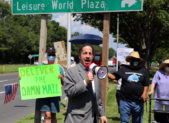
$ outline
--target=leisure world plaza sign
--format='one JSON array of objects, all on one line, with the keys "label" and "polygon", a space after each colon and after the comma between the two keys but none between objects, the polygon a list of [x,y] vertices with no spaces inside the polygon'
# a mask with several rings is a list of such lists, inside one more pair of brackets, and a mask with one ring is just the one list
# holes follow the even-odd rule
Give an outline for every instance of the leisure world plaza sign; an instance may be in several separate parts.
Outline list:
[{"label": "leisure world plaza sign", "polygon": [[75,13],[79,13],[98,12],[111,12],[130,11],[141,11],[143,7],[143,0],[13,0],[12,7],[13,14],[41,14],[60,13],[68,13],[66,12]]}]

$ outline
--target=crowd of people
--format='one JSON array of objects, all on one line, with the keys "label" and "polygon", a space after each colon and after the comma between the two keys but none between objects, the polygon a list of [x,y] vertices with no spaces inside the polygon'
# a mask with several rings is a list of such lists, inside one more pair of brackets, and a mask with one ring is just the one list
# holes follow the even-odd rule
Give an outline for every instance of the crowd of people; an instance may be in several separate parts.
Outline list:
[{"label": "crowd of people", "polygon": [[[108,73],[109,80],[119,85],[116,95],[118,102],[121,123],[130,123],[130,118],[132,115],[132,123],[142,123],[144,111],[144,102],[146,102],[148,98],[148,95],[152,95],[154,93],[154,98],[160,98],[169,99],[169,91],[167,87],[169,84],[169,59],[164,61],[160,66],[158,71],[155,74],[151,83],[149,79],[149,71],[145,68],[143,59],[142,59],[137,51],[132,51],[130,55],[126,57],[126,61],[129,62],[129,65],[121,65],[117,72]],[[98,61],[100,66],[100,54],[95,57],[95,52],[93,46],[86,44],[79,48],[78,55],[79,59],[79,63],[75,66],[68,69],[64,72],[62,67],[60,64],[60,73],[59,77],[61,80],[63,85],[63,89],[65,93],[68,98],[67,110],[64,122],[67,123],[98,123],[100,120],[100,123],[108,123],[107,118],[106,118],[102,101],[101,90],[101,85],[100,81],[97,76],[87,70],[87,65],[95,60]],[[56,115],[60,110],[60,97],[47,97],[49,98],[36,99],[36,110],[38,110],[45,113],[45,123],[57,123]],[[155,101],[155,110],[163,110],[164,105],[166,111],[169,111],[169,102],[165,101]],[[47,51],[48,64],[54,64],[55,56],[55,52],[54,48],[49,48]],[[150,83],[151,84],[150,91],[148,92]]]}]

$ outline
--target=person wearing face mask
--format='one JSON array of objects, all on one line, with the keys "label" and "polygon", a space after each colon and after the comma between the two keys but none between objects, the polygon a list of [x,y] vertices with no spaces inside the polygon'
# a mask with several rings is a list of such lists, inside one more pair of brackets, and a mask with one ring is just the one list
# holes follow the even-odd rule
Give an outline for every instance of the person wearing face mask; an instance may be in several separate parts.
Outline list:
[{"label": "person wearing face mask", "polygon": [[100,52],[96,52],[94,57],[93,61],[96,65],[101,66],[102,62],[102,57]]},{"label": "person wearing face mask", "polygon": [[[57,123],[56,114],[56,113],[60,112],[60,97],[50,97],[46,98],[36,99],[36,110],[39,111],[44,112],[45,116],[45,123]],[[47,65],[54,64],[55,62],[55,49],[51,47],[47,49],[47,61],[48,61]],[[62,85],[63,83],[64,75],[64,71],[62,66],[60,64],[59,68],[60,72],[60,75],[58,76],[61,80]],[[44,65],[46,64],[42,64],[40,65]]]},{"label": "person wearing face mask", "polygon": [[117,82],[117,80],[121,79],[122,83],[121,82],[121,87],[119,93],[119,99],[120,97],[119,105],[119,109],[120,113],[121,123],[130,123],[130,116],[132,116],[132,123],[142,123],[143,114],[144,110],[144,103],[147,99],[148,98],[147,96],[149,81],[149,74],[145,67],[143,65],[143,59],[141,58],[140,57],[138,52],[135,51],[131,52],[129,56],[126,57],[126,61],[130,63],[130,65],[122,65],[117,73],[109,73],[108,76],[113,82]]},{"label": "person wearing face mask", "polygon": [[[151,88],[149,94],[150,95],[152,95],[154,92],[154,98],[167,99],[169,99],[169,88],[168,90],[169,84],[169,59],[165,60],[160,66],[159,69],[155,74],[152,81]],[[169,112],[169,101],[157,101],[156,99],[155,104],[155,110],[162,111],[163,111],[163,107],[165,107],[165,111]]]}]

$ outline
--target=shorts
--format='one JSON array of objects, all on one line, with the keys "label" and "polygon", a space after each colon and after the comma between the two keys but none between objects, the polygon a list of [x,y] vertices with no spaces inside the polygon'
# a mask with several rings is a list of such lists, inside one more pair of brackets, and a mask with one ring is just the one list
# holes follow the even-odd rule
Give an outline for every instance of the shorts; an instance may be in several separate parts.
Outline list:
[{"label": "shorts", "polygon": [[36,110],[45,111],[45,112],[48,111],[52,113],[56,113],[60,112],[60,99],[61,101],[60,97],[48,97],[50,98],[46,98],[36,99]]}]

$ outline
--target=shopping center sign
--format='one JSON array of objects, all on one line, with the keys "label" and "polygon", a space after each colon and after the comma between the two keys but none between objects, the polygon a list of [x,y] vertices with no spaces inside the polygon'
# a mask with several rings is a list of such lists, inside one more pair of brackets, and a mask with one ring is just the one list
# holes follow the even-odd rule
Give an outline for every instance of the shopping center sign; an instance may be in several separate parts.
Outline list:
[{"label": "shopping center sign", "polygon": [[13,14],[41,14],[60,13],[89,13],[95,12],[93,13],[100,12],[112,12],[131,11],[141,11],[143,7],[143,0],[13,0],[12,6],[12,10]]}]

